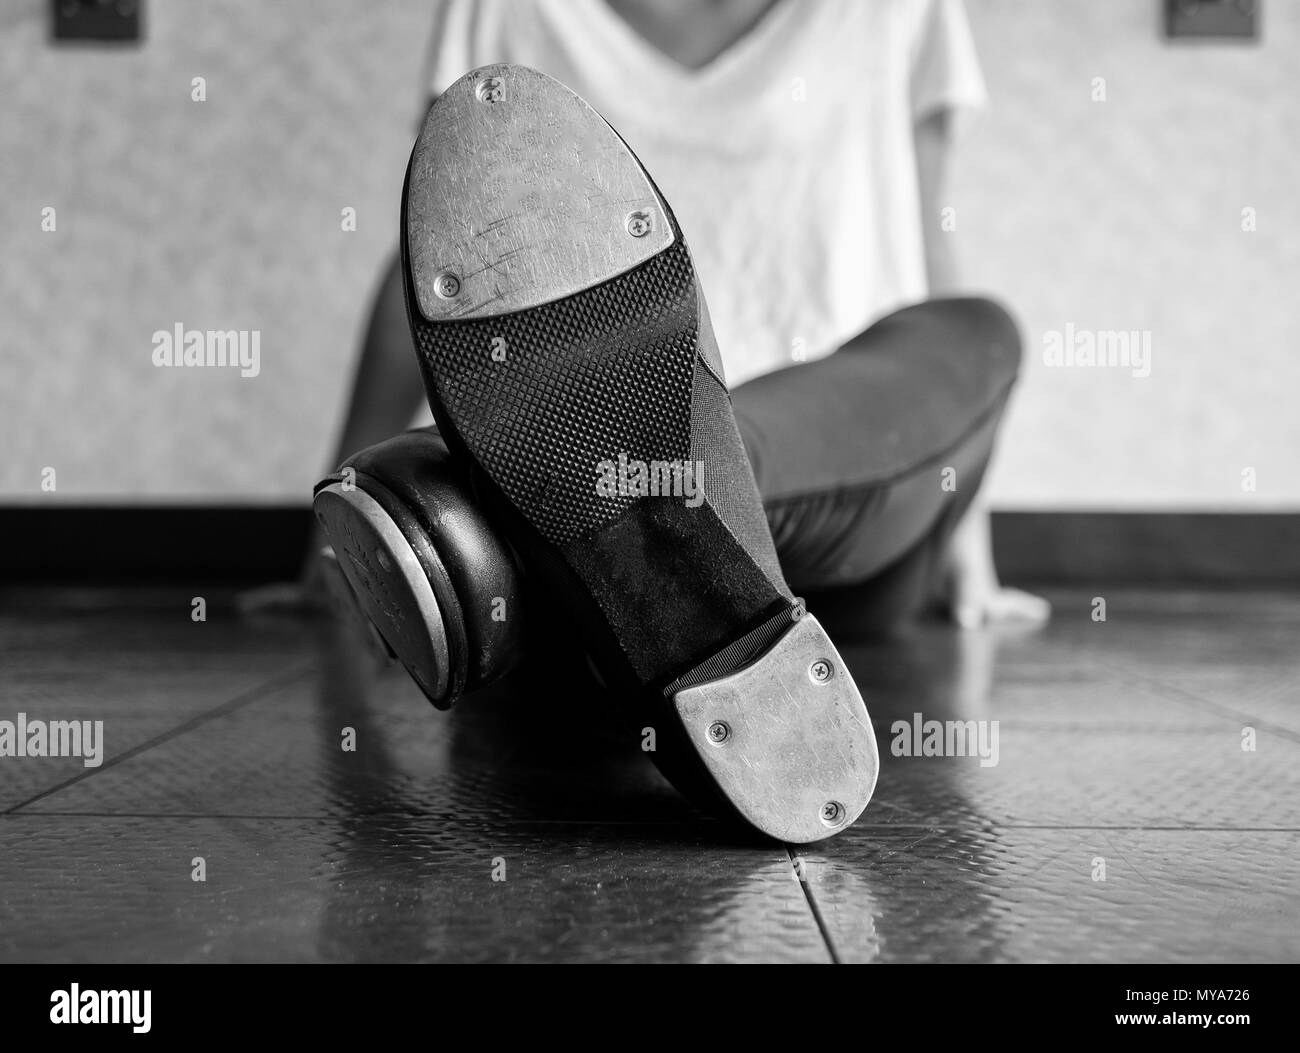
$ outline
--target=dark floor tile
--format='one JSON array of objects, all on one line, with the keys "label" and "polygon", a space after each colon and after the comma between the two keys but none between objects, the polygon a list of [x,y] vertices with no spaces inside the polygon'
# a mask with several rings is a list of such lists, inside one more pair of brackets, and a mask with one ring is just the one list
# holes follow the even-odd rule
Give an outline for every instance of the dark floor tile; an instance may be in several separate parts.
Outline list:
[{"label": "dark floor tile", "polygon": [[[639,749],[639,740],[544,714],[500,690],[472,697],[451,715],[434,711],[400,668],[363,675],[316,675],[291,682],[249,704],[29,806],[31,811],[112,814],[333,817],[399,815],[551,822],[682,822],[700,817],[656,771]],[[346,737],[356,749],[344,750]]]},{"label": "dark floor tile", "polygon": [[[213,593],[203,621],[193,621],[193,595],[172,591],[134,592],[65,589],[45,591],[0,590],[0,720],[17,722],[19,712],[34,721],[102,721],[103,765],[170,733],[286,674],[286,670],[314,665],[315,636],[310,625],[293,618],[240,619],[234,615],[230,597]],[[98,775],[103,767],[87,767],[81,758],[0,758],[0,812],[74,780],[83,781]]]},{"label": "dark floor tile", "polygon": [[[282,619],[188,621],[188,597],[157,594],[143,607],[116,593],[0,607],[0,714],[105,720],[108,760],[88,775],[77,760],[0,759],[0,810],[22,806],[0,821],[0,957],[16,960],[823,960],[830,954],[819,920],[841,960],[1231,960],[1299,958],[1295,872],[1300,826],[1300,706],[1295,697],[1300,598],[1282,596],[1108,591],[1106,623],[1092,622],[1090,594],[1057,592],[1054,624],[1037,635],[921,626],[885,643],[842,645],[871,711],[884,758],[876,798],[855,829],[803,853],[797,882],[786,852],[698,814],[649,765],[636,736],[547,683],[516,679],[442,714],[431,709],[400,669],[380,667],[346,630]],[[998,722],[997,765],[971,757],[895,757],[895,721],[923,719]],[[208,882],[190,881],[191,858],[206,858]],[[1107,881],[1092,881],[1094,858],[1106,859]],[[356,731],[356,751],[341,749],[344,728]],[[505,860],[507,881],[490,880],[496,859]],[[1257,748],[1241,749],[1248,724]]]},{"label": "dark floor tile", "polygon": [[840,961],[928,961],[1137,962],[1295,961],[1300,958],[1300,883],[1293,862],[1300,857],[1300,832],[1006,829],[976,825],[908,831],[859,825],[838,839],[802,853],[800,867]]},{"label": "dark floor tile", "polygon": [[[562,829],[498,822],[444,822],[428,817],[306,820],[55,817],[20,814],[0,819],[0,959],[27,961],[623,961],[829,961],[829,954],[784,849],[719,845],[714,831],[689,824],[648,833],[644,827],[566,825]],[[204,859],[206,881],[193,881],[195,857]]]},{"label": "dark floor tile", "polygon": [[1118,826],[1180,826],[1192,828],[1300,828],[1300,745],[1282,738],[1265,738],[1256,752],[1242,752],[1239,729],[1231,725],[1214,732],[1199,729],[1111,730],[1021,728],[1010,722],[999,729],[999,755],[996,767],[983,767],[977,757],[894,757],[891,737],[879,736],[883,760],[877,795],[863,821],[875,824],[906,823],[940,826],[953,821],[1018,825]]}]

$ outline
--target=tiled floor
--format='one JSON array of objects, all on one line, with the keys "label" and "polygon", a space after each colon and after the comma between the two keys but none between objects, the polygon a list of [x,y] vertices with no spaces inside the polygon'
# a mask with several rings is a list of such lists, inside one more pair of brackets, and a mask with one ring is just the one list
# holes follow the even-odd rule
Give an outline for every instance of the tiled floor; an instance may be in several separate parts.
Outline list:
[{"label": "tiled floor", "polygon": [[[465,701],[453,717],[432,711],[399,670],[377,670],[340,629],[285,619],[240,620],[213,607],[206,623],[191,622],[189,596],[79,593],[0,595],[0,718],[104,720],[105,763],[91,770],[76,759],[0,758],[0,959],[25,961],[364,960],[1234,961],[1300,958],[1300,596],[1129,592],[1106,591],[1107,621],[1092,621],[1091,594],[1055,593],[1055,623],[1039,635],[964,634],[928,625],[889,645],[842,646],[873,716],[884,759],[876,800],[851,832],[801,852],[753,841],[693,810],[647,764],[636,741],[557,711],[546,684],[526,683]],[[998,764],[983,767],[977,757],[895,757],[893,723],[922,719],[998,721]],[[356,751],[341,749],[343,728],[355,729]],[[1244,728],[1254,728],[1254,751],[1242,750]],[[192,880],[200,856],[207,880]]]}]

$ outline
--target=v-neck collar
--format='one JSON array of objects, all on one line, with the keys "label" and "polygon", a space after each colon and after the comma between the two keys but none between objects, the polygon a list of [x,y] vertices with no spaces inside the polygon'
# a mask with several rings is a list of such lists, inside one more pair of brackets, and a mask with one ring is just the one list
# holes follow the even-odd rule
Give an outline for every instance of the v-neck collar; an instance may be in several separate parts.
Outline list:
[{"label": "v-neck collar", "polygon": [[722,80],[742,70],[781,39],[799,5],[797,0],[776,0],[748,30],[702,66],[693,68],[679,62],[644,37],[604,0],[582,0],[601,30],[629,60],[639,65],[641,73],[691,89]]}]

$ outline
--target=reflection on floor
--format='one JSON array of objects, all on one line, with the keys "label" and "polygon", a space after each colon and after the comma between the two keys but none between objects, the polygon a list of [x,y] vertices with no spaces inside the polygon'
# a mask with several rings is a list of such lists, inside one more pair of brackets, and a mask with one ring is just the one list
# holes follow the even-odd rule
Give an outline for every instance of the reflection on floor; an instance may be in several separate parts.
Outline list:
[{"label": "reflection on floor", "polygon": [[[814,961],[1297,960],[1300,956],[1300,596],[1107,591],[1105,622],[1089,594],[1055,593],[1056,620],[1045,632],[1025,637],[924,626],[891,643],[844,647],[874,720],[884,762],[876,799],[852,831],[802,852],[754,841],[694,811],[648,766],[635,739],[563,710],[543,683],[468,698],[452,717],[431,710],[399,669],[377,669],[345,630],[286,619],[241,620],[212,606],[207,622],[192,622],[190,597],[113,593],[6,594],[0,598],[0,720],[103,720],[104,763],[91,769],[75,758],[0,757],[0,959],[27,961],[427,960]],[[997,721],[997,764],[972,756],[895,756],[916,721]]]}]

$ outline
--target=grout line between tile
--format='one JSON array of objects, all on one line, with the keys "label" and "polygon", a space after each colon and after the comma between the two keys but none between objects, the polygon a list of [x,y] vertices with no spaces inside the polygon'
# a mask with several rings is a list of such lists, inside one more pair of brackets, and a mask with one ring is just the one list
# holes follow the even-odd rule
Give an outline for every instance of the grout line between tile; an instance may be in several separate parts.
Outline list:
[{"label": "grout line between tile", "polygon": [[838,965],[842,963],[817,902],[813,891],[806,878],[802,865],[802,861],[793,845],[785,845],[794,875],[799,882],[815,923],[823,939],[832,964]]},{"label": "grout line between tile", "polygon": [[1121,667],[1122,672],[1132,679],[1146,683],[1171,701],[1210,711],[1221,717],[1243,722],[1259,728],[1263,728],[1291,741],[1300,743],[1300,732],[1274,722],[1260,719],[1233,707],[1220,703],[1184,688],[1176,686],[1128,667]]},{"label": "grout line between tile", "polygon": [[[105,771],[154,747],[184,734],[209,721],[221,718],[306,676],[312,671],[312,666],[302,666],[290,670],[242,693],[234,698],[194,717],[121,753],[109,758],[96,768],[88,769],[0,811],[0,816],[9,816],[34,803]],[[59,813],[39,813],[45,815]]]}]

